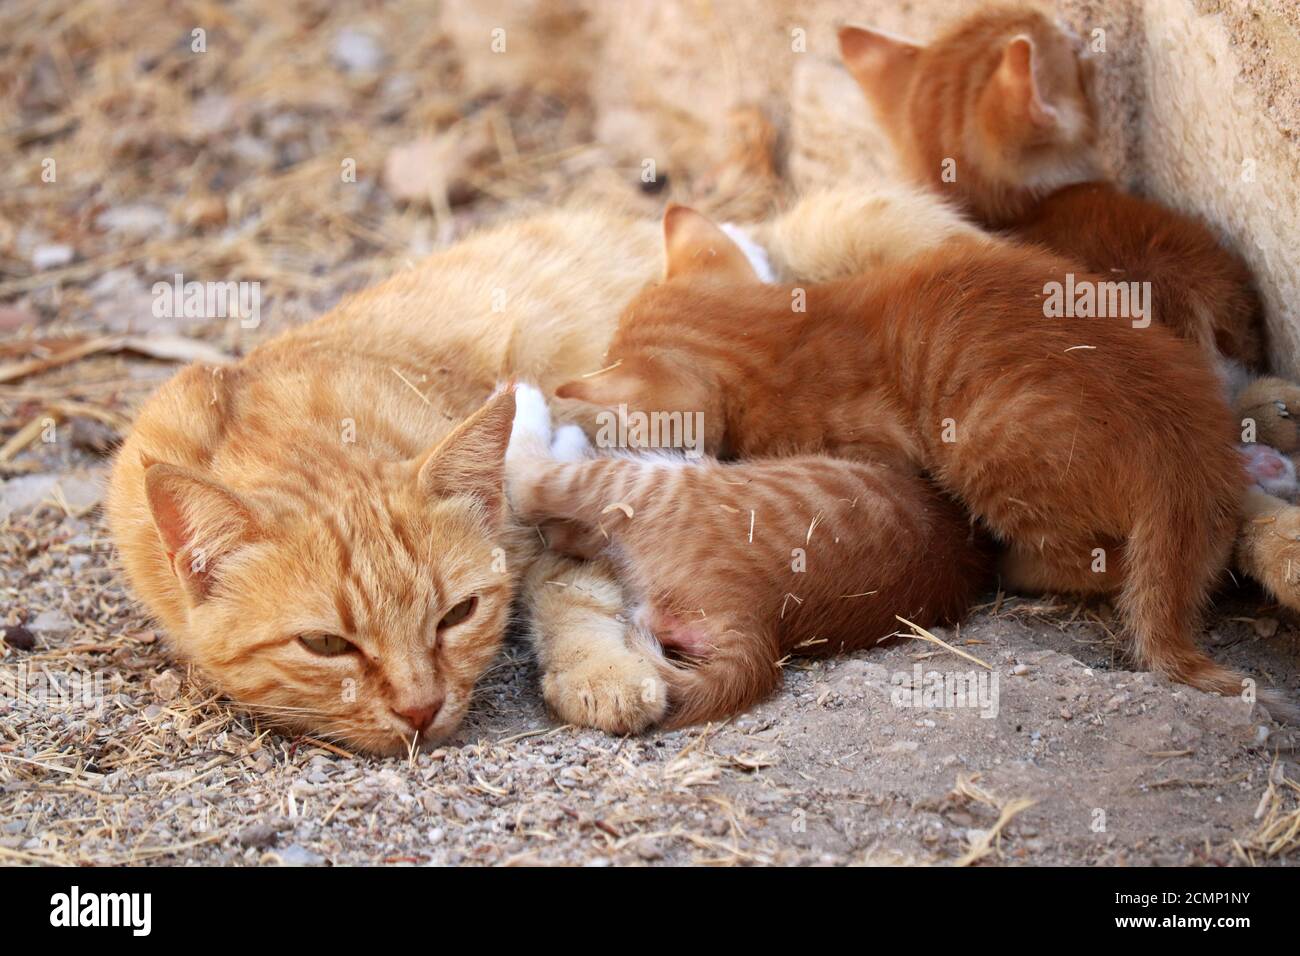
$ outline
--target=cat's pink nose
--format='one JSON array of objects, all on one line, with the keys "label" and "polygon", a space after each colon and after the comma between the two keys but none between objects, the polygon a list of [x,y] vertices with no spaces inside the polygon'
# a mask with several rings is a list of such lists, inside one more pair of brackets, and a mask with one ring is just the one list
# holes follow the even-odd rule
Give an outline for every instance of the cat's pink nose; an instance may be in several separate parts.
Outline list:
[{"label": "cat's pink nose", "polygon": [[423,732],[430,726],[441,708],[443,700],[440,698],[432,702],[409,708],[401,709],[393,708],[394,713],[403,718],[418,732]]}]

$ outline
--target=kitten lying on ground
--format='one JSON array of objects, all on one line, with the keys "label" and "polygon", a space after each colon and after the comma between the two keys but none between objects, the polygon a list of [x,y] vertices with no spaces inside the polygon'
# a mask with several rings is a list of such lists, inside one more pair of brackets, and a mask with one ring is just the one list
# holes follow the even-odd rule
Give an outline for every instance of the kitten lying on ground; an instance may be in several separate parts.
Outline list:
[{"label": "kitten lying on ground", "polygon": [[1016,5],[986,8],[957,23],[927,46],[858,26],[840,30],[841,54],[892,142],[906,175],[934,190],[985,225],[1023,240],[1039,243],[1112,282],[1150,283],[1147,317],[1198,345],[1218,368],[1236,412],[1244,459],[1257,486],[1245,498],[1245,517],[1236,548],[1237,564],[1281,601],[1300,610],[1300,568],[1289,553],[1300,530],[1300,510],[1287,505],[1298,496],[1294,463],[1283,458],[1300,451],[1300,386],[1272,376],[1257,376],[1264,356],[1260,305],[1247,267],[1200,220],[1123,191],[1103,179],[1096,147],[1095,107],[1091,96],[1093,63],[1067,28],[1036,6]]},{"label": "kitten lying on ground", "polygon": [[747,708],[779,684],[782,658],[791,655],[823,656],[874,645],[898,630],[900,616],[923,627],[962,617],[988,579],[991,560],[960,508],[921,478],[880,465],[809,455],[722,464],[711,458],[693,460],[671,453],[591,457],[585,433],[571,425],[552,436],[546,400],[535,388],[521,385],[517,391],[518,409],[507,457],[508,495],[520,518],[544,522],[549,546],[583,558],[610,553],[628,590],[633,616],[651,648],[660,645],[686,658],[684,664],[663,660],[661,670],[668,687],[667,727],[723,718]]},{"label": "kitten lying on ground", "polygon": [[841,281],[804,287],[761,284],[736,245],[700,215],[676,206],[665,216],[668,280],[641,293],[626,307],[601,373],[563,384],[556,394],[610,408],[704,412],[706,449],[748,458],[762,455],[826,453],[926,473],[1006,545],[1003,578],[1013,588],[1115,594],[1133,655],[1142,665],[1199,688],[1236,695],[1244,678],[1209,659],[1192,640],[1210,587],[1224,569],[1239,520],[1245,472],[1231,441],[1232,423],[1212,370],[1201,353],[1160,326],[1136,330],[1126,320],[1048,318],[1043,312],[1042,285],[1076,266],[1047,252],[982,235],[959,235],[909,260]]}]

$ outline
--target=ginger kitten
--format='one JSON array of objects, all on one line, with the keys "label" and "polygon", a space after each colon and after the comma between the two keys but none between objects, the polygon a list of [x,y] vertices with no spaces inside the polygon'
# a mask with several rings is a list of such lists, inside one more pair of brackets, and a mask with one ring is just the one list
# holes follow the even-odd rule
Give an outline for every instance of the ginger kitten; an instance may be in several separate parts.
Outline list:
[{"label": "ginger kitten", "polygon": [[1114,594],[1138,663],[1196,687],[1233,695],[1241,691],[1241,676],[1211,661],[1192,641],[1209,588],[1226,566],[1236,529],[1246,475],[1232,443],[1232,423],[1211,369],[1198,351],[1159,326],[1135,329],[1126,320],[1046,318],[1042,298],[1043,285],[1075,267],[1043,251],[988,238],[964,237],[860,277],[805,288],[759,284],[723,234],[699,215],[677,206],[665,218],[669,279],[637,296],[625,310],[601,374],[567,383],[556,394],[609,408],[622,403],[639,410],[704,410],[706,450],[744,456],[821,453],[885,462],[923,472],[954,496],[1006,546],[1003,577],[1011,587]]},{"label": "ginger kitten", "polygon": [[1036,6],[987,8],[961,21],[927,46],[860,27],[844,27],[839,34],[842,57],[893,143],[907,175],[949,199],[985,225],[1042,245],[1113,280],[1150,282],[1152,318],[1200,346],[1207,352],[1257,369],[1263,357],[1260,308],[1248,268],[1197,219],[1124,192],[1103,179],[1096,149],[1096,118],[1091,93],[1093,64],[1069,29]]},{"label": "ginger kitten", "polygon": [[959,508],[922,479],[879,465],[811,455],[728,463],[662,454],[592,457],[585,434],[571,425],[552,435],[545,399],[535,388],[519,386],[517,416],[506,461],[510,499],[521,519],[543,523],[550,546],[584,557],[610,553],[621,572],[639,629],[683,660],[661,662],[669,693],[666,726],[684,726],[736,714],[768,694],[780,682],[780,661],[789,654],[823,656],[874,645],[898,630],[897,615],[922,626],[958,619],[971,604],[988,577],[988,556]]}]

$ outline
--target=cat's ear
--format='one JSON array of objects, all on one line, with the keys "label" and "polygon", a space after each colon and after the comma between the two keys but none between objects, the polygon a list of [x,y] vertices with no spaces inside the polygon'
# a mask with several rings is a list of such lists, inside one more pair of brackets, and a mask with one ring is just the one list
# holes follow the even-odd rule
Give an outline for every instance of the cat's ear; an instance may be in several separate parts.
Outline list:
[{"label": "cat's ear", "polygon": [[431,497],[441,498],[456,495],[466,495],[479,499],[486,508],[490,519],[495,520],[504,515],[504,458],[515,414],[515,397],[513,387],[496,394],[424,456],[418,470],[417,480],[420,491]]},{"label": "cat's ear", "polygon": [[862,89],[873,100],[885,95],[898,95],[909,80],[918,56],[924,47],[908,40],[879,31],[855,26],[844,26],[837,32],[842,61]]},{"label": "cat's ear", "polygon": [[181,467],[149,460],[145,473],[146,497],[154,523],[173,569],[192,605],[202,602],[210,593],[223,561],[236,549],[259,536],[256,522],[248,507],[234,492],[207,478]]},{"label": "cat's ear", "polygon": [[760,281],[744,252],[726,233],[705,216],[686,206],[670,204],[665,213],[663,223],[666,259],[665,280],[691,275],[708,275],[735,281]]},{"label": "cat's ear", "polygon": [[1057,111],[1043,100],[1035,75],[1036,49],[1032,39],[1025,35],[1018,35],[1009,41],[1004,49],[1001,61],[995,73],[995,81],[999,84],[1010,107],[1019,115],[1027,117],[1034,126],[1048,129],[1057,123]]},{"label": "cat's ear", "polygon": [[643,379],[636,373],[614,368],[589,378],[577,379],[561,385],[555,390],[557,398],[572,399],[607,408],[614,408],[621,404],[636,406],[640,404],[645,385]]}]

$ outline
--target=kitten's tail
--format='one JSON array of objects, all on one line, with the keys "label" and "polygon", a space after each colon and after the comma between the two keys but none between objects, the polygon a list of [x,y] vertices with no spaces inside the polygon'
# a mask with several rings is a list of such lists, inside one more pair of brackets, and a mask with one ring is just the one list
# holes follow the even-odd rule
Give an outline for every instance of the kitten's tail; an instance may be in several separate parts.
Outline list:
[{"label": "kitten's tail", "polygon": [[[1125,555],[1125,577],[1118,604],[1134,643],[1134,654],[1140,664],[1186,685],[1232,697],[1243,697],[1253,684],[1244,674],[1213,661],[1195,642],[1202,608],[1214,579],[1225,565],[1241,518],[1233,503],[1241,497],[1235,486],[1241,483],[1231,470],[1236,464],[1221,469],[1224,480],[1215,485],[1212,465],[1198,471],[1204,480],[1189,488],[1190,471],[1172,477],[1170,488],[1153,484],[1154,493],[1137,511]],[[1258,697],[1276,719],[1300,723],[1300,709],[1274,691],[1258,691]]]},{"label": "kitten's tail", "polygon": [[683,664],[661,658],[660,673],[667,686],[668,712],[661,726],[667,729],[675,729],[723,719],[746,710],[771,693],[781,683],[781,668],[778,662],[779,652],[775,634],[740,634],[730,631],[719,642],[713,653],[697,664]]}]

